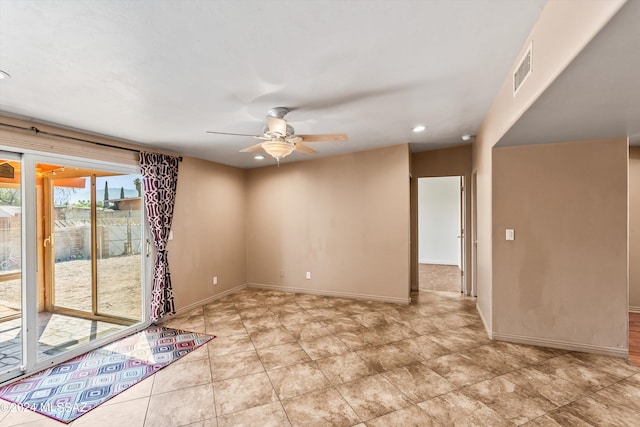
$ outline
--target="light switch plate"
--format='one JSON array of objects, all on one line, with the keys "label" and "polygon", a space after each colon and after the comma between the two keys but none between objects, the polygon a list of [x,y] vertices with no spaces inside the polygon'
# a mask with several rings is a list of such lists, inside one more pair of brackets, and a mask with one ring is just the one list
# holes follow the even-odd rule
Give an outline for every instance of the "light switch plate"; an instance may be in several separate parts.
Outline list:
[{"label": "light switch plate", "polygon": [[507,241],[511,240],[511,241],[515,240],[514,229],[506,229],[506,239]]}]

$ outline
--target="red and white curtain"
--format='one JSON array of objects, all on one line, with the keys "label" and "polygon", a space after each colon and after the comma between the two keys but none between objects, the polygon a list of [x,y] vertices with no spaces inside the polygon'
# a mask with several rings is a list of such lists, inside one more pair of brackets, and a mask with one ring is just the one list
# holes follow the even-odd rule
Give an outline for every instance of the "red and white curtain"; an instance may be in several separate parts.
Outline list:
[{"label": "red and white curtain", "polygon": [[174,300],[168,262],[168,256],[166,247],[171,227],[176,194],[179,158],[158,153],[140,152],[140,164],[143,177],[144,199],[147,216],[156,251],[156,256],[154,266],[152,295],[150,321],[157,323],[165,314],[175,314]]}]

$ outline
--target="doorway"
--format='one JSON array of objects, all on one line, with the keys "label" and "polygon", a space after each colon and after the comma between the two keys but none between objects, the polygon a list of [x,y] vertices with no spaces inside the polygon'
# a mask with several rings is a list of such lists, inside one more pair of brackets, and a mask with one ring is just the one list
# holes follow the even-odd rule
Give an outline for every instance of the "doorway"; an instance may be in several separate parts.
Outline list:
[{"label": "doorway", "polygon": [[0,152],[0,291],[0,382],[36,371],[143,328],[147,325],[149,292],[144,287],[146,266],[144,214],[142,207],[141,177],[138,168],[68,157],[60,158],[30,153],[26,154]]},{"label": "doorway", "polygon": [[419,291],[463,292],[465,288],[464,281],[464,203],[464,177],[460,176],[418,178],[418,285]]}]

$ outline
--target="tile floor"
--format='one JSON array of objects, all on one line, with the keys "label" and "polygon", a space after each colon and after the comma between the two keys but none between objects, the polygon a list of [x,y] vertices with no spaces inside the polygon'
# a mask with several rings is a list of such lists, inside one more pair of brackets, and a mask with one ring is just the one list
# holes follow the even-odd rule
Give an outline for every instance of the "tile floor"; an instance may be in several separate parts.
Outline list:
[{"label": "tile floor", "polygon": [[[475,300],[452,293],[427,292],[415,296],[413,304],[401,305],[246,289],[167,322],[167,326],[218,335],[211,342],[72,423],[73,426],[266,426],[516,426],[637,426],[640,421],[640,369],[620,359],[487,340],[475,307]],[[0,405],[0,426],[53,426],[62,424],[28,411],[9,411]]]},{"label": "tile floor", "polygon": [[[39,360],[49,357],[74,348],[96,339],[121,330],[126,327],[121,325],[46,312],[42,312],[37,315],[38,335],[37,351]],[[21,329],[22,322],[21,318],[4,321],[0,321],[0,370],[12,367],[21,363],[22,345]]]},{"label": "tile floor", "polygon": [[419,287],[421,291],[447,291],[460,293],[461,287],[461,272],[458,266],[431,264],[424,264],[420,263],[418,267]]}]

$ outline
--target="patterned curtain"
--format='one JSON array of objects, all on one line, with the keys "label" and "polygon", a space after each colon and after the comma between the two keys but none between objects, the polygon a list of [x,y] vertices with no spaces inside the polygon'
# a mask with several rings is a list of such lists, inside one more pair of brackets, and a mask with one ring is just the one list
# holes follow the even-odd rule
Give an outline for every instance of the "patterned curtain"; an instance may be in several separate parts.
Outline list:
[{"label": "patterned curtain", "polygon": [[156,251],[156,256],[154,266],[151,311],[150,321],[157,322],[166,314],[175,314],[174,300],[168,262],[168,256],[166,247],[171,227],[176,193],[179,158],[157,153],[140,152],[140,164],[143,177],[144,199],[147,216]]}]

